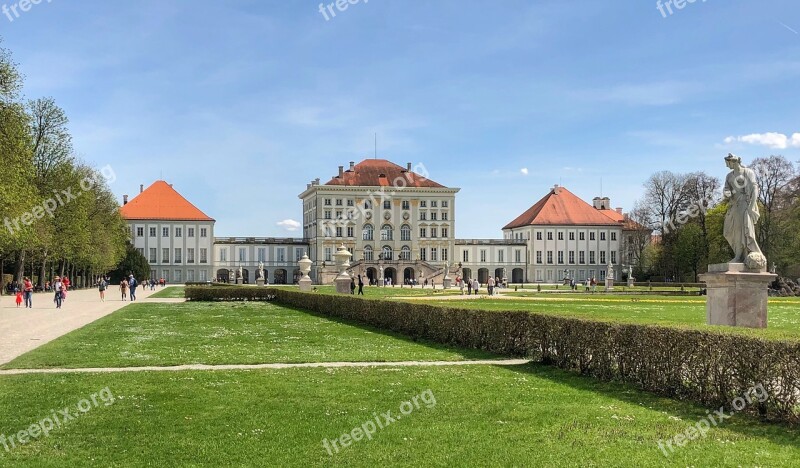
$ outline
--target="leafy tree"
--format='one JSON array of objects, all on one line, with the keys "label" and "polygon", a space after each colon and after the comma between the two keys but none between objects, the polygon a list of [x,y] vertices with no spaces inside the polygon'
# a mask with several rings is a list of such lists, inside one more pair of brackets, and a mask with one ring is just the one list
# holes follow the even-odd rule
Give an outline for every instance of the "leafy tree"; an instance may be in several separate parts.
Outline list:
[{"label": "leafy tree", "polygon": [[129,243],[126,250],[125,256],[114,271],[110,274],[112,282],[119,282],[124,278],[131,274],[139,281],[146,279],[150,274],[151,269],[148,261],[143,254],[142,254]]}]

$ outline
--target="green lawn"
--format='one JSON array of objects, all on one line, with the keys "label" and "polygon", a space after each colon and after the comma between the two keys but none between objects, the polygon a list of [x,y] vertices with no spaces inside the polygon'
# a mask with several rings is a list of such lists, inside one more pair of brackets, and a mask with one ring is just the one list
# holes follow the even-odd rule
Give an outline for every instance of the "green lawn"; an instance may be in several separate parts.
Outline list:
[{"label": "green lawn", "polygon": [[623,322],[724,330],[730,332],[773,339],[800,339],[800,298],[769,298],[768,318],[769,326],[767,330],[758,330],[724,327],[710,327],[706,325],[705,297],[630,296],[607,294],[586,295],[581,293],[577,294],[543,294],[527,299],[501,299],[483,298],[467,300],[446,300],[424,299],[425,303],[447,307],[504,311],[509,310],[518,310],[591,319]]},{"label": "green lawn", "polygon": [[163,289],[159,290],[155,293],[149,297],[156,298],[184,298],[185,286],[170,286]]},{"label": "green lawn", "polygon": [[22,356],[7,364],[3,368],[80,367],[123,367],[152,365],[211,364],[243,364],[283,362],[380,361],[431,360],[456,360],[493,357],[483,352],[459,350],[436,344],[416,343],[404,337],[377,330],[356,327],[270,303],[189,303],[167,304],[140,303],[134,304]]},{"label": "green lawn", "polygon": [[[420,286],[416,286],[412,288],[407,286],[399,287],[390,287],[368,286],[364,286],[364,298],[382,298],[393,297],[416,296],[456,295],[460,294],[458,289],[442,290],[441,285],[437,285],[435,290],[429,286],[424,288]],[[322,294],[337,294],[334,286],[315,286],[316,290],[315,293]],[[276,286],[279,288],[285,288],[298,290],[297,286]],[[271,284],[270,287],[276,287]]]},{"label": "green lawn", "polygon": [[[800,456],[800,434],[797,429],[763,424],[744,416],[735,416],[666,457],[657,446],[658,441],[672,438],[707,415],[702,408],[641,393],[621,385],[603,383],[545,367],[529,365],[514,367],[302,369],[255,371],[56,375],[0,377],[0,434],[13,434],[46,417],[55,409],[75,406],[82,399],[107,387],[115,398],[111,406],[102,404],[47,436],[7,452],[0,447],[0,465],[20,467],[169,466],[408,466],[795,466]],[[323,446],[323,439],[334,440],[390,411],[393,419],[400,414],[401,403],[421,394],[420,407],[362,440],[329,455]]]}]

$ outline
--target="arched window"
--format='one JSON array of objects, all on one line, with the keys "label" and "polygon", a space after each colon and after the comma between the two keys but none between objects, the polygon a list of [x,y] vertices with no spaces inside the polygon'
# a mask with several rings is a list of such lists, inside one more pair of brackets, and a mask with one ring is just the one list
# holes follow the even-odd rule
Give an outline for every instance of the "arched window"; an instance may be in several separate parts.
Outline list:
[{"label": "arched window", "polygon": [[391,226],[387,224],[386,224],[381,227],[381,240],[384,241],[389,241],[393,240],[393,231]]},{"label": "arched window", "polygon": [[411,251],[410,247],[406,246],[403,246],[401,250],[400,256],[400,260],[409,261],[411,260]]},{"label": "arched window", "polygon": [[403,225],[401,228],[401,241],[411,241],[411,227],[408,225]]},{"label": "arched window", "polygon": [[364,251],[363,250],[364,255],[363,260],[366,261],[373,261],[373,250],[371,246],[365,246]]},{"label": "arched window", "polygon": [[373,229],[372,225],[368,224],[367,224],[363,227],[362,236],[363,240],[365,240],[369,241],[373,240]]},{"label": "arched window", "polygon": [[383,260],[389,261],[393,260],[393,252],[391,247],[389,246],[385,246],[384,245],[382,254],[383,256]]}]

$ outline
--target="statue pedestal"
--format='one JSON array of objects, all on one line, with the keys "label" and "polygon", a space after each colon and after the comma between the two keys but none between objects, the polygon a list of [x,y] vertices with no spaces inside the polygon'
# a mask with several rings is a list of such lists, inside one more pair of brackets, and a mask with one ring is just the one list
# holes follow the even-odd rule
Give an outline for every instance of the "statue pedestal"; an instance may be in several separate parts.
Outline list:
[{"label": "statue pedestal", "polygon": [[767,310],[768,284],[775,280],[776,275],[762,271],[748,270],[742,263],[709,264],[709,272],[700,276],[699,280],[707,284],[707,301],[706,305],[707,319],[707,325],[717,325],[757,328],[767,328]]},{"label": "statue pedestal", "polygon": [[351,294],[350,286],[351,284],[351,279],[347,277],[337,277],[335,280],[336,289],[337,293],[342,294]]},{"label": "statue pedestal", "polygon": [[265,285],[265,280],[263,279],[257,279],[256,282],[257,286],[262,287]]},{"label": "statue pedestal", "polygon": [[[311,279],[308,277],[304,277],[306,278],[301,278],[298,283],[300,291],[307,292],[308,292],[312,291],[313,287],[313,283]],[[349,282],[348,284],[348,290],[349,288]],[[337,285],[337,289],[338,291],[338,287]]]},{"label": "statue pedestal", "polygon": [[443,279],[443,289],[447,289],[451,288],[452,284],[452,279],[448,277]]},{"label": "statue pedestal", "polygon": [[236,284],[238,285],[242,285],[243,283],[243,278],[237,278],[236,280]]},{"label": "statue pedestal", "polygon": [[610,292],[608,291],[613,291],[614,287],[614,279],[612,278],[607,277],[605,281],[605,291]]}]

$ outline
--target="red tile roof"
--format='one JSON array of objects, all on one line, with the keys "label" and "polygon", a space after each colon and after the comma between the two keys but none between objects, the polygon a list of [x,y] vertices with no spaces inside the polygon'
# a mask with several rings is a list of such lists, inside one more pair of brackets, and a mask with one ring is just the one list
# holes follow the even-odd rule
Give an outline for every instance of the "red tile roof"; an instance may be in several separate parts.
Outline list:
[{"label": "red tile roof", "polygon": [[158,180],[128,203],[120,208],[120,213],[125,220],[168,220],[191,221],[214,221],[182,196],[169,184],[162,180]]},{"label": "red tile roof", "polygon": [[603,209],[601,210],[597,210],[601,213],[607,216],[611,219],[618,222],[623,222],[625,219],[624,215],[615,210],[607,209]]},{"label": "red tile roof", "polygon": [[[420,188],[446,188],[446,187],[421,175],[417,174],[387,160],[379,159],[367,159],[355,165],[353,170],[346,170],[341,176],[336,176],[324,185],[347,186],[402,186]],[[403,178],[403,182],[393,182]]]},{"label": "red tile roof", "polygon": [[507,225],[502,229],[510,229],[532,225],[578,225],[582,226],[607,225],[615,226],[620,224],[610,218],[563,187],[554,187],[549,193],[521,215]]}]

